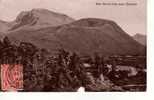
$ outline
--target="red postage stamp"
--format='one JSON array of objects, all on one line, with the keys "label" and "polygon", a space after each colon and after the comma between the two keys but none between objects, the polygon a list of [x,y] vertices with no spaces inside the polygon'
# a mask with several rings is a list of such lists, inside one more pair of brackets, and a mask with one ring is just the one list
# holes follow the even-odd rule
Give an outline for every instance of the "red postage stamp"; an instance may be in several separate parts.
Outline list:
[{"label": "red postage stamp", "polygon": [[2,64],[1,67],[1,87],[3,91],[15,91],[22,90],[23,88],[23,67],[22,65],[10,64]]}]

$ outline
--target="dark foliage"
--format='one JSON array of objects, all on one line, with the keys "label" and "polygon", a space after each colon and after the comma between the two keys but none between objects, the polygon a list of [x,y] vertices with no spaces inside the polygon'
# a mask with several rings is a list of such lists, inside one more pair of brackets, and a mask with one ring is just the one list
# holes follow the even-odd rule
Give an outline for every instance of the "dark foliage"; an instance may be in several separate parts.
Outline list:
[{"label": "dark foliage", "polygon": [[[59,49],[58,53],[55,55],[50,55],[50,52],[49,52],[45,49],[38,48],[34,45],[30,43],[24,42],[22,42],[18,45],[11,44],[11,43],[8,38],[9,37],[5,37],[2,42],[1,40],[0,43],[0,64],[22,64],[23,66],[24,85],[24,89],[23,91],[55,91],[76,91],[80,87],[84,87],[89,91],[124,91],[123,89],[119,89],[113,88],[116,84],[118,86],[127,84],[138,79],[138,83],[136,82],[134,83],[141,84],[139,83],[146,84],[146,74],[142,72],[139,72],[136,76],[129,78],[128,76],[128,72],[124,71],[116,71],[115,68],[116,65],[118,60],[114,59],[105,60],[103,56],[101,57],[96,53],[95,53],[93,58],[89,57],[88,58],[83,60],[79,55],[74,52],[74,53],[67,52],[67,51],[63,49]],[[101,73],[102,74],[106,77],[108,78],[106,79],[111,81],[107,84],[105,82],[105,84],[111,86],[109,87],[103,87],[95,81],[100,78]],[[109,68],[105,66],[107,64],[111,64],[112,66],[112,71],[109,71]],[[84,66],[84,63],[88,63],[91,67],[89,69]],[[90,75],[88,73],[92,74],[93,79],[88,78]],[[124,81],[125,78],[129,79],[129,82]],[[113,85],[110,84],[113,83]]]}]

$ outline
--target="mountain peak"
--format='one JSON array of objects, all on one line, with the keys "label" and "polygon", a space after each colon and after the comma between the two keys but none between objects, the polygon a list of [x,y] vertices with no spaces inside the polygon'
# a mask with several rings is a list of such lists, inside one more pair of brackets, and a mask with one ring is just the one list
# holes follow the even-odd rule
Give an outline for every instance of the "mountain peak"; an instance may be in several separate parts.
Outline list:
[{"label": "mountain peak", "polygon": [[110,20],[103,19],[95,18],[84,18],[82,19],[81,19],[77,21],[74,23],[72,24],[79,26],[92,27],[98,27],[99,25],[99,27],[104,25],[107,24],[114,24],[116,23]]},{"label": "mountain peak", "polygon": [[39,8],[36,9],[36,8],[29,11],[22,11],[17,17],[15,21],[16,24],[10,29],[12,30],[17,29],[17,28],[25,26],[23,27],[30,27],[28,26],[36,28],[50,26],[58,26],[63,24],[67,24],[74,21],[74,19],[66,15],[59,13],[54,12],[46,9]]}]

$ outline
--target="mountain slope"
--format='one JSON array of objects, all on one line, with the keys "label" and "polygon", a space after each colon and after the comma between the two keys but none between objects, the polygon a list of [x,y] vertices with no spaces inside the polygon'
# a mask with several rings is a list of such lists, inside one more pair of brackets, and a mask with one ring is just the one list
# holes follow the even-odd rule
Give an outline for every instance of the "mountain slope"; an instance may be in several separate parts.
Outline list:
[{"label": "mountain slope", "polygon": [[17,43],[20,41],[25,41],[33,43],[39,47],[41,48],[45,48],[49,50],[53,53],[59,48],[63,48],[68,50],[74,52],[74,51],[84,55],[90,54],[90,55],[96,52],[97,52],[104,55],[123,54],[144,54],[145,52],[145,47],[141,45],[137,42],[131,37],[122,30],[115,22],[107,20],[99,19],[90,18],[86,19],[82,19],[69,24],[59,26],[55,27],[50,27],[37,30],[21,30],[8,34],[9,38],[13,41]]},{"label": "mountain slope", "polygon": [[143,45],[146,45],[146,36],[141,34],[135,34],[133,37],[135,40]]},{"label": "mountain slope", "polygon": [[24,11],[20,13],[14,21],[8,22],[7,22],[0,20],[0,34],[5,34],[10,32],[11,31],[16,31],[22,29],[28,29],[26,30],[36,29],[52,26],[57,26],[70,23],[74,21],[74,19],[64,14],[58,13],[51,11],[50,11],[46,9],[42,9],[38,8],[39,9],[33,9],[30,11]]},{"label": "mountain slope", "polygon": [[10,24],[4,21],[0,20],[0,33],[3,34],[8,30],[10,26],[8,25]]},{"label": "mountain slope", "polygon": [[50,11],[46,9],[33,9],[30,11],[24,11],[19,14],[16,19],[14,23],[14,26],[10,29],[13,30],[21,28],[32,28],[36,29],[49,26],[56,26],[64,24],[67,24],[75,20],[71,18],[66,15]]}]

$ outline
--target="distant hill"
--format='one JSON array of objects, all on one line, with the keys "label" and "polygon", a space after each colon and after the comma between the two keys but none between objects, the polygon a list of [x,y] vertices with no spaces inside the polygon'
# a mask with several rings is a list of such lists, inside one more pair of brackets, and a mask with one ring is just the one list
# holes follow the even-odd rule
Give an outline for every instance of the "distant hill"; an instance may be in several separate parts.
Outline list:
[{"label": "distant hill", "polygon": [[146,37],[147,39],[146,35],[139,34],[135,34],[133,37],[137,42],[141,43],[141,44],[146,46]]},{"label": "distant hill", "polygon": [[21,41],[25,41],[30,42],[36,45],[41,48],[45,48],[49,50],[53,53],[55,53],[59,48],[63,48],[69,51],[76,52],[83,55],[91,55],[96,52],[104,55],[123,54],[127,55],[131,54],[135,55],[136,54],[145,54],[145,47],[137,42],[130,36],[126,33],[114,22],[109,20],[92,18],[85,18],[87,19],[82,19],[71,23],[59,26],[52,27],[48,27],[36,30],[30,30],[21,29],[17,31],[13,32],[10,32],[8,35],[10,39],[16,43],[20,42]]}]

